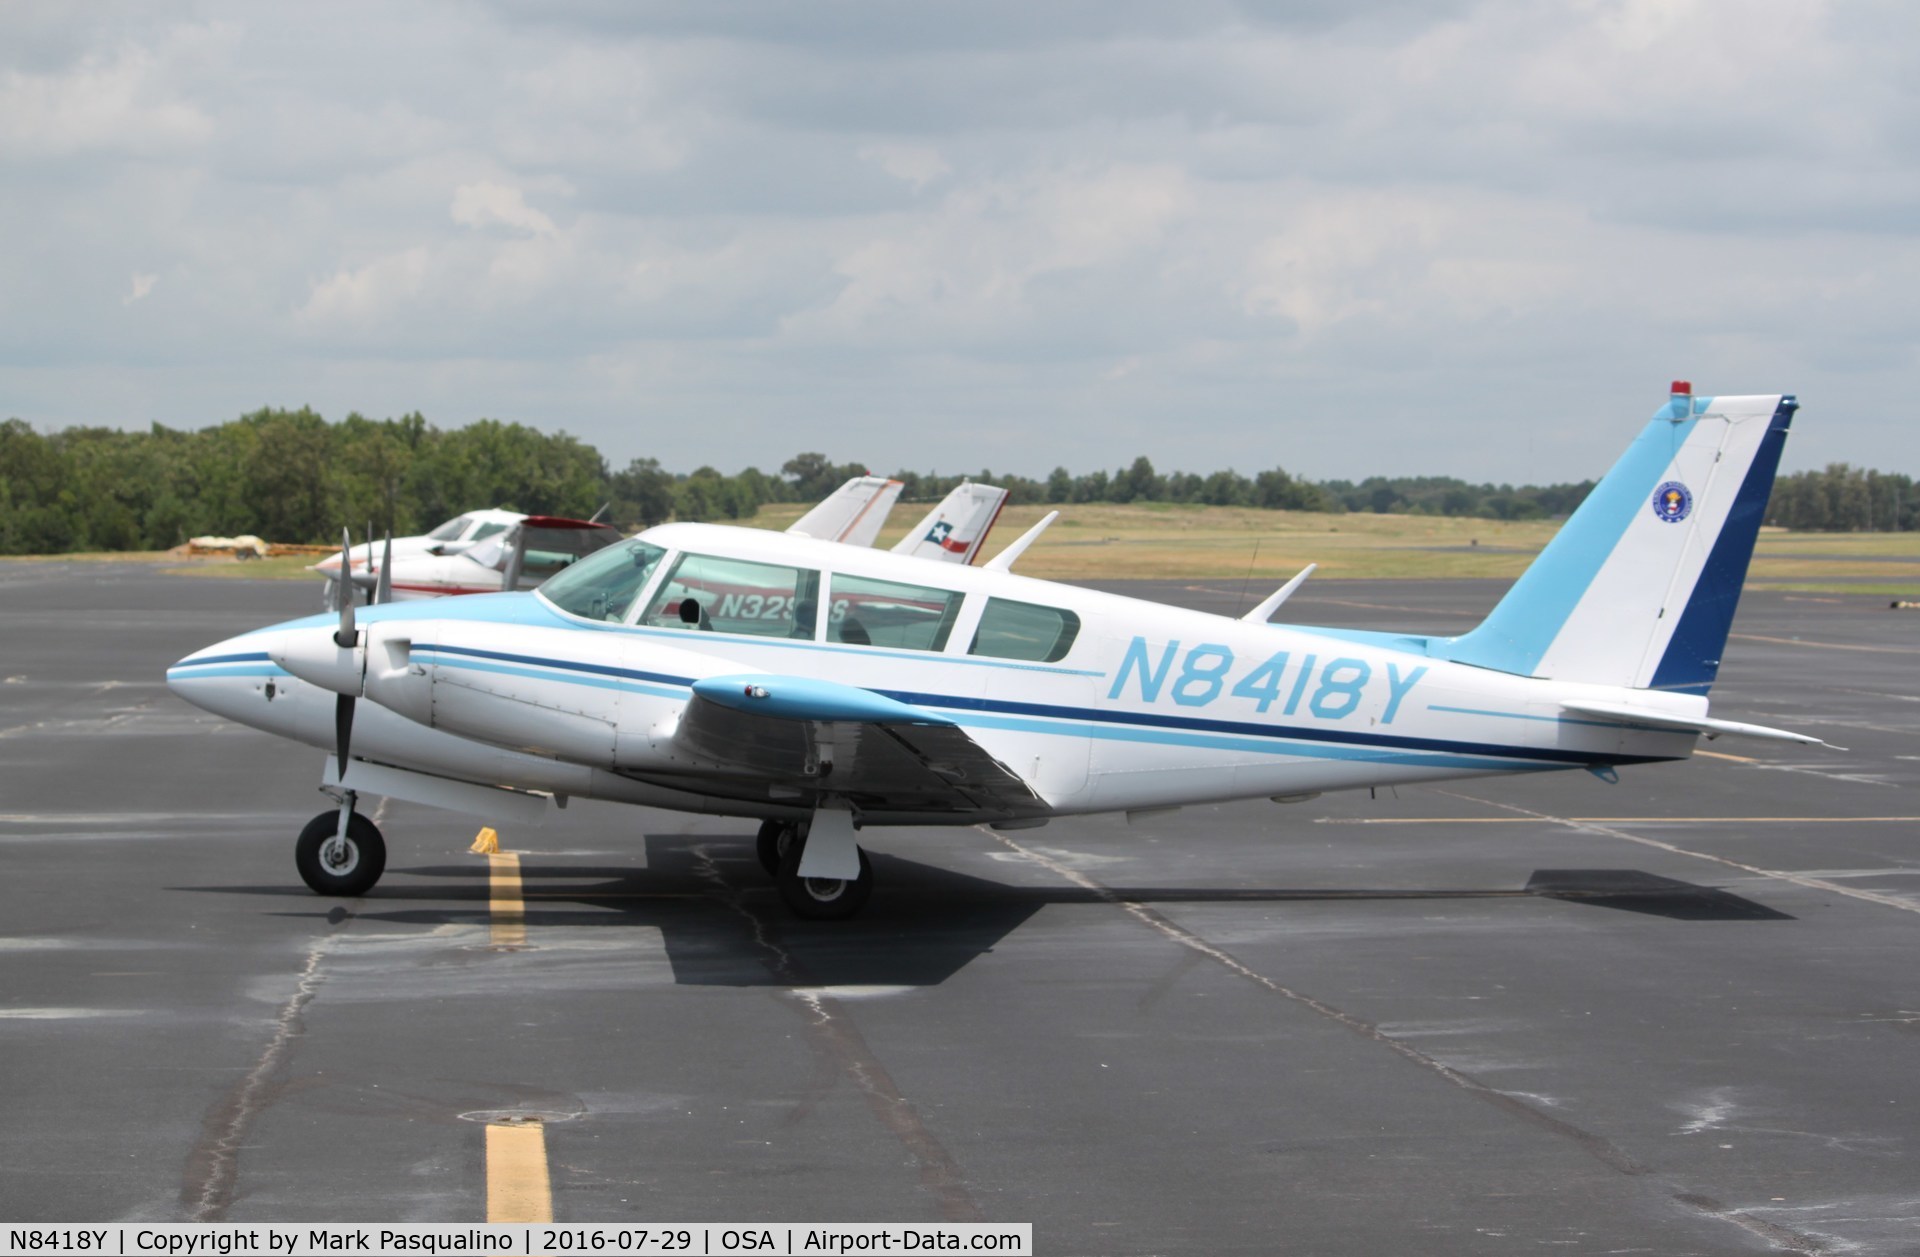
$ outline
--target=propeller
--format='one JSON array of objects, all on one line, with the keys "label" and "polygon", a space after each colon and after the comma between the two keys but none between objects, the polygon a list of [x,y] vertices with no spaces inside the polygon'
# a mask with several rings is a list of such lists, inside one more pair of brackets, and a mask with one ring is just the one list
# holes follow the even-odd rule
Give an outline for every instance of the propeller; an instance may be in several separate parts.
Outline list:
[{"label": "propeller", "polygon": [[[333,636],[336,646],[350,651],[357,643],[354,610],[354,586],[350,579],[350,530],[343,528],[343,544],[341,564],[341,601],[339,626]],[[337,694],[335,715],[338,779],[344,779],[347,768],[351,732],[356,699],[351,694]]]},{"label": "propeller", "polygon": [[392,546],[391,532],[389,530],[384,541],[381,562],[375,587],[373,593],[373,605],[383,605],[392,601],[393,597],[391,574]]}]

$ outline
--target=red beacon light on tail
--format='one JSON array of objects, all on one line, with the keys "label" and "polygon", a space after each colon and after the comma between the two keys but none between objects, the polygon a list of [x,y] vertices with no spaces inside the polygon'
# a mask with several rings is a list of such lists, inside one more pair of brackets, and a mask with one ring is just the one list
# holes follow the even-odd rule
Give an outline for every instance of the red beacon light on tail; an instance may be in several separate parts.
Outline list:
[{"label": "red beacon light on tail", "polygon": [[1683,380],[1674,380],[1671,385],[1670,392],[1675,397],[1690,396],[1692,391],[1690,382]]}]

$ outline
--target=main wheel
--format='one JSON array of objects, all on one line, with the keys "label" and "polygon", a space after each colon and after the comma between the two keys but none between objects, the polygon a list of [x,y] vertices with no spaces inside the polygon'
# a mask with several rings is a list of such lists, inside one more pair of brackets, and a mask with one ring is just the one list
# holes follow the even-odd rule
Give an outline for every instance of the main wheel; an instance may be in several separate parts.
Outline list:
[{"label": "main wheel", "polygon": [[840,920],[852,917],[865,905],[872,891],[873,875],[865,849],[859,849],[859,876],[854,880],[803,878],[797,872],[806,846],[803,840],[791,844],[784,854],[775,882],[786,904],[795,915],[807,920]]},{"label": "main wheel", "polygon": [[386,855],[383,836],[373,822],[357,812],[352,815],[345,837],[338,835],[339,811],[331,810],[314,817],[302,831],[296,843],[295,862],[303,881],[318,894],[341,897],[358,897],[372,888],[383,874]]},{"label": "main wheel", "polygon": [[777,878],[785,855],[795,844],[796,839],[804,837],[805,826],[800,823],[769,820],[763,822],[758,832],[756,843],[756,851],[759,861],[769,876]]}]

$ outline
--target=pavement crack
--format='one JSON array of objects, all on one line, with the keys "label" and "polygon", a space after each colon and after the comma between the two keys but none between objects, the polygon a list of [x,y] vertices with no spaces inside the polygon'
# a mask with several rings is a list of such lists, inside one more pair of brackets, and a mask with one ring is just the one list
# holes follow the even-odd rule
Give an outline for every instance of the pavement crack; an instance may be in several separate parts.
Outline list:
[{"label": "pavement crack", "polygon": [[[1102,883],[1061,862],[1029,848],[983,825],[975,827],[1007,848],[1088,891],[1177,944],[1216,962],[1227,970],[1265,990],[1302,1007],[1399,1056],[1495,1108],[1566,1139],[1617,1173],[1661,1182],[1663,1177],[1608,1139],[1550,1113],[1514,1093],[1503,1091],[1448,1065],[1380,1029],[1378,1025],[1283,984],[1251,968],[1235,956],[1143,904],[1129,900]],[[1830,1251],[1824,1242],[1771,1222],[1754,1218],[1709,1197],[1673,1190],[1669,1198],[1685,1207],[1733,1224],[1790,1252],[1816,1254]]]},{"label": "pavement crack", "polygon": [[[727,880],[708,846],[694,848],[696,873],[713,887],[717,899],[746,921],[765,964],[804,1013],[810,1036],[859,1092],[876,1118],[902,1145],[914,1161],[921,1184],[936,1202],[942,1219],[949,1222],[979,1222],[987,1219],[967,1187],[965,1172],[931,1130],[865,1040],[847,1007],[805,973],[803,964],[778,937],[773,926],[747,902],[744,892]],[[818,1101],[811,1098],[803,1103],[809,1108]]]},{"label": "pavement crack", "polygon": [[189,1171],[183,1184],[182,1203],[192,1210],[192,1222],[223,1222],[232,1203],[238,1181],[240,1153],[254,1120],[270,1103],[279,1086],[278,1077],[305,1031],[304,1014],[324,981],[323,962],[338,934],[329,932],[310,946],[293,992],[275,1016],[271,1038],[250,1071],[206,1114],[201,1137],[189,1157]]}]

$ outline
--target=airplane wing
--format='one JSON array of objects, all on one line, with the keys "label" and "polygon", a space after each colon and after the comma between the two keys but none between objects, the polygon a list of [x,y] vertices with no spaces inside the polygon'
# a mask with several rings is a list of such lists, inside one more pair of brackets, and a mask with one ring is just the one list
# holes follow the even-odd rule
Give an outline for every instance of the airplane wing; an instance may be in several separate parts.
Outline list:
[{"label": "airplane wing", "polygon": [[[888,810],[1010,818],[1048,815],[1051,810],[1018,775],[990,755],[948,717],[865,689],[810,678],[746,673],[699,679],[672,740],[674,755],[710,790],[718,777],[751,783],[763,799],[768,787],[796,798],[835,795]],[[673,775],[648,772],[649,779]]]},{"label": "airplane wing", "polygon": [[872,545],[904,486],[900,481],[870,475],[851,479],[788,528],[787,532],[819,539],[865,546]]},{"label": "airplane wing", "polygon": [[892,548],[892,552],[965,564],[972,562],[997,518],[1008,494],[1007,490],[991,485],[962,482]]}]

